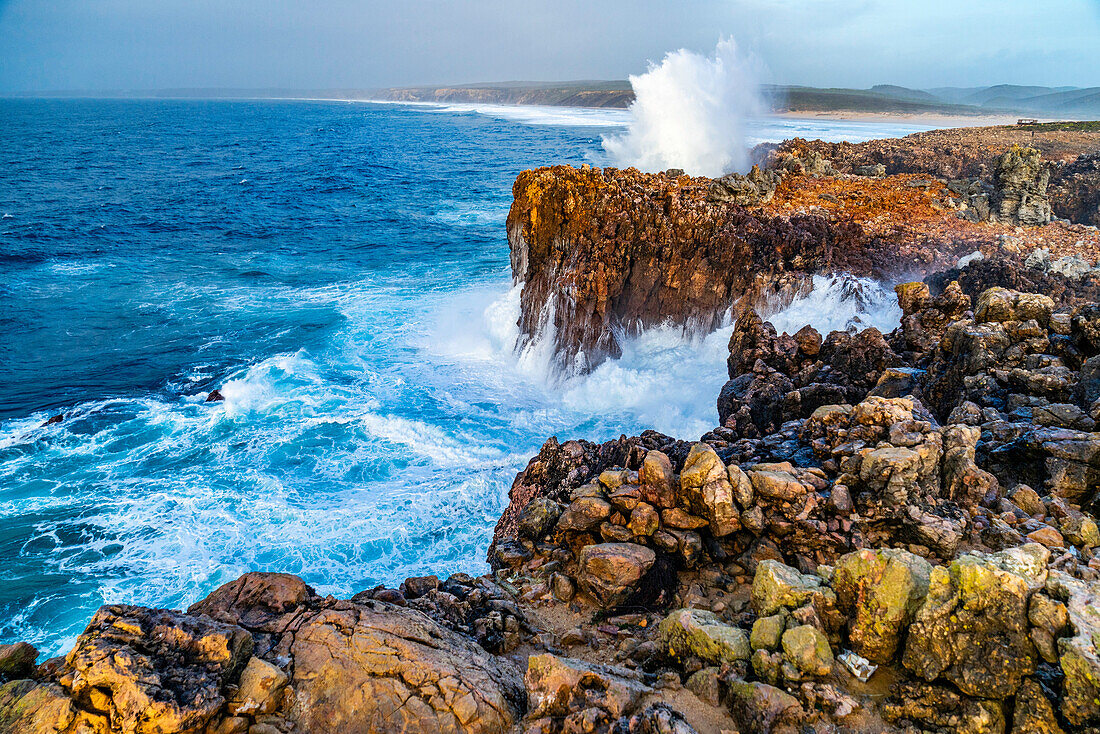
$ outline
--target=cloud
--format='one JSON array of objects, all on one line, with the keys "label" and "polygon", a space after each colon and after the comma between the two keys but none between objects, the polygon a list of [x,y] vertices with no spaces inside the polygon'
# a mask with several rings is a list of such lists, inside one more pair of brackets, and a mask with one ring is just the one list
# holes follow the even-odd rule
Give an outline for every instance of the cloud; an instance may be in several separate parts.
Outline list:
[{"label": "cloud", "polygon": [[528,79],[626,78],[677,47],[707,53],[722,35],[731,35],[765,62],[776,82],[847,86],[894,83],[928,87],[998,83],[1100,85],[1095,41],[1100,37],[1100,4],[1095,0],[967,0],[695,0],[560,0],[554,3],[532,0],[315,0],[309,3],[269,0],[0,0],[0,90],[201,87],[363,88],[381,86]]}]

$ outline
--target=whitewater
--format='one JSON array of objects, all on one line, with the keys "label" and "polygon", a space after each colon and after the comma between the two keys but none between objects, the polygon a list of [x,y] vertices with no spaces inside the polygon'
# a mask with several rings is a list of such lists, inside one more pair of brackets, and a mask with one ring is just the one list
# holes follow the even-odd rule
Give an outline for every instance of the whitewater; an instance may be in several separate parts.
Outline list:
[{"label": "whitewater", "polygon": [[[322,593],[346,594],[411,575],[485,570],[485,550],[513,478],[548,436],[602,440],[651,428],[689,440],[714,427],[730,325],[704,335],[671,328],[648,330],[589,375],[563,380],[549,373],[544,351],[514,352],[520,288],[511,282],[504,225],[513,177],[523,168],[551,163],[608,164],[603,137],[626,128],[621,111],[317,102],[22,101],[0,103],[0,396],[0,643],[26,639],[50,655],[65,649],[100,604],[120,601],[181,608],[249,569],[298,573]],[[817,278],[814,292],[773,316],[780,328],[894,327],[899,315],[887,288],[870,282]],[[783,119],[747,122],[746,140],[778,140],[796,135],[855,140],[913,132],[917,126]],[[216,387],[226,400],[204,402]]]}]

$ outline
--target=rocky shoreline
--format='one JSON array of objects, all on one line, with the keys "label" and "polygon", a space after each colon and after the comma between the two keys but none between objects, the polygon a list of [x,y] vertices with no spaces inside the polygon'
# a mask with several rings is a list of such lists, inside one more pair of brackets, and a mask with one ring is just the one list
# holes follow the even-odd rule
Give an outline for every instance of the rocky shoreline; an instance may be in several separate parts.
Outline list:
[{"label": "rocky shoreline", "polygon": [[[1061,200],[1039,151],[1013,147],[993,155],[989,178],[940,180],[925,170],[889,175],[855,153],[833,162],[814,147],[796,143],[771,152],[764,169],[715,181],[681,175],[557,167],[521,174],[509,225],[515,275],[525,282],[522,329],[530,338],[553,323],[562,366],[582,369],[615,352],[616,333],[666,321],[708,329],[727,307],[739,314],[729,342],[728,381],[716,398],[719,425],[695,442],[649,432],[600,444],[551,438],[516,478],[490,547],[490,575],[408,578],[399,588],[368,589],[346,600],[319,596],[299,578],[279,573],[247,573],[183,612],[119,605],[103,606],[66,656],[44,661],[25,643],[0,647],[0,732],[274,734],[294,732],[489,732],[654,734],[802,732],[1100,732],[1100,430],[1100,307],[1094,254],[1100,239],[1086,221],[1055,221]],[[768,306],[803,291],[813,274],[840,271],[910,280],[895,289],[903,318],[897,330],[780,334],[766,319]],[[1080,181],[1093,186],[1088,160],[1073,159]]]}]

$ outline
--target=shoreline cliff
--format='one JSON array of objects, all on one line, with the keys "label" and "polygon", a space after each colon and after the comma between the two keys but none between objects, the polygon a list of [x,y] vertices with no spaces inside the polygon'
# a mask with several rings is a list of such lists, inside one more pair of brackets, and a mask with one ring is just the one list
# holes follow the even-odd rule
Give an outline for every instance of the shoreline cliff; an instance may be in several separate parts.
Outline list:
[{"label": "shoreline cliff", "polygon": [[[490,549],[491,574],[409,578],[397,590],[378,586],[344,600],[321,596],[294,575],[255,572],[226,584],[184,612],[122,605],[103,606],[66,656],[40,662],[29,644],[0,646],[0,732],[274,734],[297,732],[607,732],[614,734],[757,732],[1078,732],[1100,728],[1100,529],[1100,321],[1096,179],[1090,148],[1051,165],[1040,148],[1013,146],[989,151],[985,165],[939,177],[958,151],[928,155],[926,141],[827,150],[817,142],[789,141],[749,175],[707,180],[681,174],[554,167],[521,174],[508,224],[515,276],[525,283],[520,327],[529,339],[552,327],[562,366],[585,368],[614,353],[617,333],[658,323],[704,328],[730,307],[739,315],[729,340],[728,381],[716,397],[717,426],[695,442],[647,432],[602,443],[551,438],[515,479]],[[894,279],[902,323],[896,330],[779,333],[767,320],[768,305],[803,292],[813,274],[847,272]]]}]

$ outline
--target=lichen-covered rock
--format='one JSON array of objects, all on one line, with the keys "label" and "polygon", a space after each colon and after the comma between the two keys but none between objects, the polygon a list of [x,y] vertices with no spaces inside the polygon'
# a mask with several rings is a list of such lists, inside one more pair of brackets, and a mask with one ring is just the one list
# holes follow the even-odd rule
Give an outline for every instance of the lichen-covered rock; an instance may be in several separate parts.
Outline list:
[{"label": "lichen-covered rock", "polygon": [[927,595],[932,567],[924,558],[900,549],[867,550],[853,552],[841,557],[835,565],[832,586],[836,593],[840,609],[849,615],[849,638],[853,651],[879,664],[889,662],[896,651],[902,634]]},{"label": "lichen-covered rock", "polygon": [[904,722],[917,722],[924,731],[951,732],[958,734],[1005,734],[1006,722],[1003,704],[999,701],[964,696],[948,686],[906,681],[900,684],[893,690],[890,698],[882,707],[883,718],[888,722],[900,726]]},{"label": "lichen-covered rock", "polygon": [[758,617],[753,624],[750,636],[750,646],[752,650],[764,649],[770,651],[774,651],[778,649],[781,643],[781,638],[786,625],[786,614],[775,614],[767,616]]},{"label": "lichen-covered rock", "polygon": [[87,713],[75,707],[67,692],[57,685],[38,683],[31,680],[21,679],[0,685],[0,732],[5,734],[106,734],[109,730],[107,715]]},{"label": "lichen-covered rock", "polygon": [[752,582],[751,597],[754,610],[760,616],[771,616],[783,609],[793,610],[820,599],[829,604],[835,604],[835,593],[825,585],[821,578],[801,573],[796,570],[777,561],[768,559],[760,562]]},{"label": "lichen-covered rock", "polygon": [[1100,640],[1100,589],[1097,582],[1087,584],[1057,571],[1052,571],[1047,584],[1049,592],[1055,597],[1064,599],[1074,634],[1057,640],[1060,657],[1059,663],[1065,676],[1065,692],[1061,710],[1067,721],[1077,726],[1100,725],[1100,655],[1097,644]]},{"label": "lichen-covered rock", "polygon": [[930,682],[942,677],[952,682],[966,695],[1000,699],[1013,695],[1023,679],[1035,671],[1037,654],[1029,635],[1028,604],[1031,593],[1044,584],[1049,551],[1035,543],[990,555],[964,555],[946,567],[936,567],[931,574],[928,594],[910,627],[903,659],[905,667]]},{"label": "lichen-covered rock", "polygon": [[799,700],[775,686],[759,682],[734,681],[729,685],[729,708],[735,719],[743,727],[742,734],[769,734],[783,726],[794,724],[802,714],[802,708]]},{"label": "lichen-covered rock", "polygon": [[1044,694],[1041,687],[1034,679],[1028,678],[1023,681],[1016,695],[1013,712],[1011,734],[1064,734],[1063,729],[1059,726],[1051,703]]},{"label": "lichen-covered rock", "polygon": [[681,609],[671,613],[659,624],[660,641],[670,654],[679,658],[696,657],[706,663],[717,664],[747,661],[751,655],[748,636],[742,629],[725,624],[712,612],[695,609]]},{"label": "lichen-covered rock", "polygon": [[606,543],[583,547],[579,555],[578,562],[580,568],[579,583],[602,607],[609,608],[624,602],[656,561],[656,555],[652,549],[633,543]]},{"label": "lichen-covered rock", "polygon": [[832,671],[834,659],[828,640],[822,632],[812,625],[805,624],[786,628],[781,639],[784,658],[804,674],[812,676],[826,676]]}]

